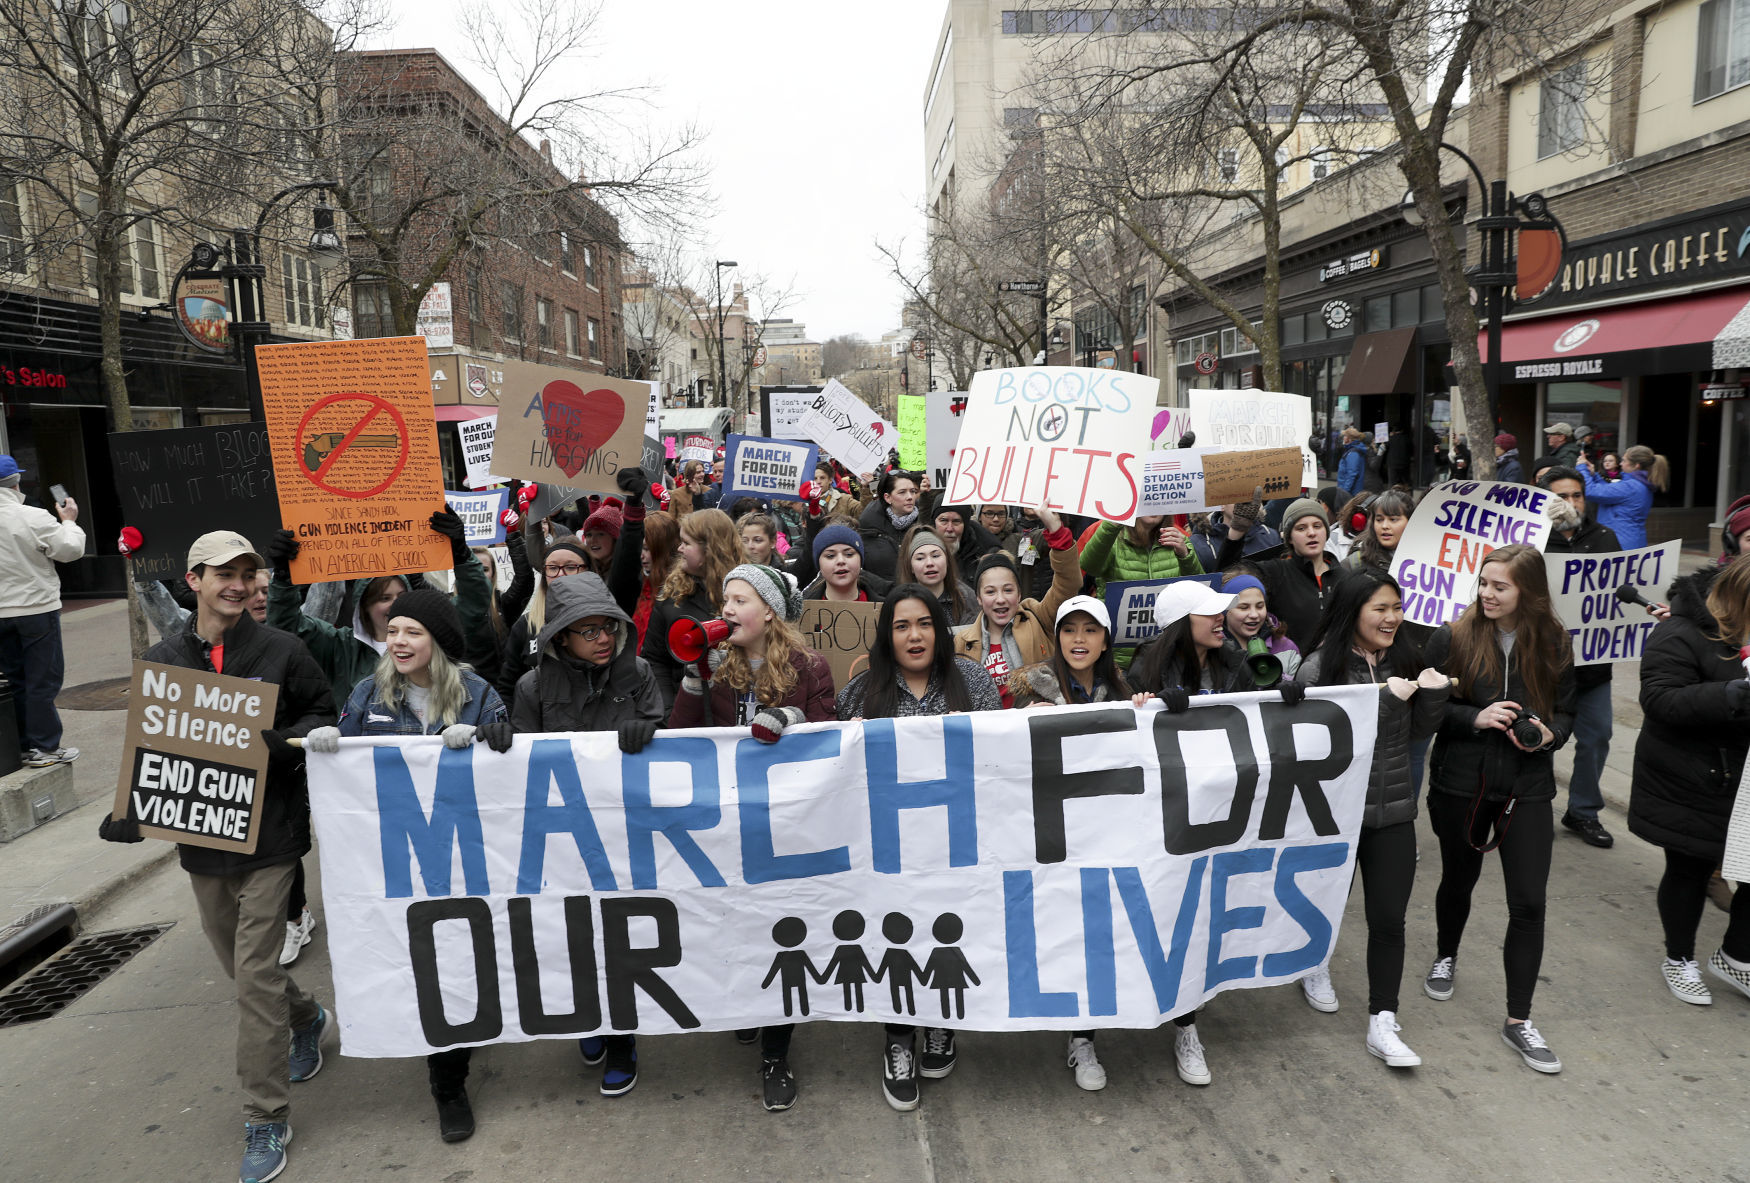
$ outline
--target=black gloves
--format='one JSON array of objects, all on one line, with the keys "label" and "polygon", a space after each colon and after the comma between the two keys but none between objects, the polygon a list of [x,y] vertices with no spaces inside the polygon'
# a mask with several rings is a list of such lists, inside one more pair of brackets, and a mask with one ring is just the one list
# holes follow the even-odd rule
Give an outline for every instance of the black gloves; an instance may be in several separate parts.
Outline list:
[{"label": "black gloves", "polygon": [[492,751],[502,754],[510,749],[514,736],[514,732],[510,721],[501,719],[479,725],[475,735],[476,741],[485,743]]},{"label": "black gloves", "polygon": [[98,833],[101,840],[122,843],[137,843],[144,840],[140,832],[137,820],[129,814],[116,819],[111,815],[106,815],[100,823]]},{"label": "black gloves", "polygon": [[632,720],[621,724],[618,730],[618,738],[621,751],[628,754],[638,754],[654,737],[657,727],[654,721]]},{"label": "black gloves", "polygon": [[1284,678],[1277,687],[1284,703],[1290,706],[1299,705],[1305,698],[1305,688],[1298,683]]},{"label": "black gloves", "polygon": [[280,529],[272,535],[262,549],[262,555],[273,568],[276,574],[283,576],[289,581],[290,577],[290,563],[299,554],[300,542],[290,529]]},{"label": "black gloves", "polygon": [[303,754],[301,750],[292,746],[279,730],[262,730],[261,735],[263,740],[267,747],[271,757],[278,758],[301,758]]},{"label": "black gloves", "polygon": [[1177,714],[1186,712],[1189,708],[1190,702],[1190,697],[1187,691],[1180,687],[1167,687],[1158,692],[1157,696],[1163,703],[1166,710],[1170,713]]},{"label": "black gloves", "polygon": [[435,531],[449,539],[453,562],[459,566],[472,554],[466,540],[465,524],[453,510],[447,506],[433,513],[430,520],[430,526]]},{"label": "black gloves", "polygon": [[1750,707],[1750,680],[1744,679],[1739,679],[1726,684],[1725,688],[1726,698],[1729,709],[1735,712],[1741,712]]},{"label": "black gloves", "polygon": [[642,504],[644,495],[648,489],[650,482],[640,467],[621,467],[616,475],[616,485],[625,496],[628,504]]}]

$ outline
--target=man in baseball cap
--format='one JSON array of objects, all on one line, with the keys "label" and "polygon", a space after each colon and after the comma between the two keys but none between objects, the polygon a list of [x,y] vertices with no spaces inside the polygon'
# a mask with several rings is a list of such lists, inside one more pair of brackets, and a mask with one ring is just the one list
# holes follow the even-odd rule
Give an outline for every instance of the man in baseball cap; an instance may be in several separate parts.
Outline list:
[{"label": "man in baseball cap", "polygon": [[221,567],[246,557],[257,569],[266,567],[267,563],[254,549],[248,540],[235,531],[214,531],[201,536],[194,541],[188,553],[187,569],[191,574],[206,566]]},{"label": "man in baseball cap", "polygon": [[1546,457],[1555,465],[1570,467],[1574,466],[1579,458],[1582,450],[1582,445],[1575,437],[1575,431],[1571,424],[1564,421],[1550,424],[1544,429],[1546,436]]}]

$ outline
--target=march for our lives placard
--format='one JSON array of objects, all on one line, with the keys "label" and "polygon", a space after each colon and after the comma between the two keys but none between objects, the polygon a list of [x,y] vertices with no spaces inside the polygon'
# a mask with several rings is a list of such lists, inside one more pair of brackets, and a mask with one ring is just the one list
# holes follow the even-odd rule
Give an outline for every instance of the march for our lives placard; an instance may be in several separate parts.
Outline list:
[{"label": "march for our lives placard", "polygon": [[800,486],[812,480],[818,451],[814,444],[785,440],[731,434],[727,440],[722,498],[726,506],[741,496],[774,499],[799,500]]}]

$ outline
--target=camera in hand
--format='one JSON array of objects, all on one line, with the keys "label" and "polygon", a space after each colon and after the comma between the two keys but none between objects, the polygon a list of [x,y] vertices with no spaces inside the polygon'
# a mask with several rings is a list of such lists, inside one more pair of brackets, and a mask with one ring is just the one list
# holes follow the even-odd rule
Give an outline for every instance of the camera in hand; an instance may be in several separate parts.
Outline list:
[{"label": "camera in hand", "polygon": [[1515,717],[1508,729],[1521,747],[1528,749],[1537,749],[1543,742],[1543,736],[1538,723],[1538,715],[1526,712],[1515,712]]}]

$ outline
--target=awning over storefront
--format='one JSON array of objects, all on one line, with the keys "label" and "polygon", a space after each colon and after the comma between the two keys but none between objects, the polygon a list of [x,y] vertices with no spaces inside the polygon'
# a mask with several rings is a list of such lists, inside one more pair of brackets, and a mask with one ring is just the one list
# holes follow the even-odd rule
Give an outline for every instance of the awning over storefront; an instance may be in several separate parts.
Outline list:
[{"label": "awning over storefront", "polygon": [[1400,393],[1415,393],[1417,388],[1415,368],[1417,329],[1410,327],[1363,334],[1357,338],[1337,390],[1338,397]]},{"label": "awning over storefront", "polygon": [[[1547,316],[1505,325],[1502,337],[1503,380],[1511,382],[1578,380],[1709,370],[1750,363],[1750,288],[1737,287],[1679,298]],[[1479,334],[1479,348],[1487,362],[1487,334]],[[1744,360],[1722,363],[1716,359],[1720,354],[1741,356]]]}]

